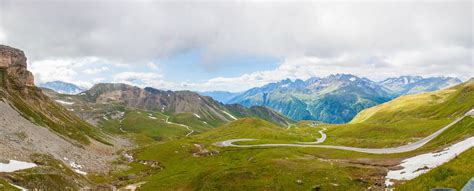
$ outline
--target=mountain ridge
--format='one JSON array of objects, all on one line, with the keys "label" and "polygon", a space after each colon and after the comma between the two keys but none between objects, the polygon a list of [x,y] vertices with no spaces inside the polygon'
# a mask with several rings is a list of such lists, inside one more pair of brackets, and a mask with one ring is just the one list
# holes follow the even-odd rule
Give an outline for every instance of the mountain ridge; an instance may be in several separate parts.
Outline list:
[{"label": "mountain ridge", "polygon": [[[376,82],[364,77],[360,77],[350,74],[332,74],[323,78],[317,77],[313,77],[306,80],[297,79],[295,80],[286,79],[259,87],[252,88],[231,99],[226,103],[240,103],[247,107],[257,105],[270,107],[289,117],[294,120],[316,120],[331,123],[343,123],[348,122],[361,110],[367,108],[383,103],[401,95],[435,90],[461,83],[460,79],[448,77],[435,77],[425,78],[417,76],[403,76],[395,78],[388,78],[380,82]],[[408,86],[401,86],[401,84],[395,83],[400,78],[410,82]]]},{"label": "mountain ridge", "polygon": [[66,94],[72,94],[72,95],[80,93],[86,90],[83,88],[79,86],[72,83],[61,81],[55,80],[57,81],[53,81],[42,83],[38,85],[39,87],[51,89],[59,93]]}]

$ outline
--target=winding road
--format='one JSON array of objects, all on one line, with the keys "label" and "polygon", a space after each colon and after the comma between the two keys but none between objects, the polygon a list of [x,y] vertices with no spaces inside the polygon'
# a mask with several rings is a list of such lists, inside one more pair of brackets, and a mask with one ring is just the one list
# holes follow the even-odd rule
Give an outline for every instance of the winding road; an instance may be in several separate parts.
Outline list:
[{"label": "winding road", "polygon": [[169,122],[169,119],[170,117],[166,115],[165,114],[166,118],[165,123],[172,124],[184,127],[190,132],[186,134],[186,137],[190,136],[193,132],[194,134],[194,130],[192,129],[187,125],[177,123],[171,122]]},{"label": "winding road", "polygon": [[318,144],[322,143],[326,140],[327,136],[324,132],[325,131],[328,129],[324,128],[322,130],[318,131],[321,136],[321,138],[317,138],[316,141],[312,142],[297,142],[300,144]]},{"label": "winding road", "polygon": [[238,139],[232,139],[220,142],[215,143],[215,145],[223,147],[236,147],[240,148],[261,147],[302,147],[323,148],[327,148],[345,150],[365,153],[378,154],[383,154],[400,153],[412,151],[417,149],[421,147],[430,141],[438,136],[447,129],[461,120],[467,116],[474,116],[474,109],[472,109],[461,117],[457,118],[449,124],[438,130],[432,134],[416,142],[409,144],[397,147],[385,148],[364,148],[343,146],[331,145],[315,145],[315,144],[324,142],[326,138],[326,134],[322,130],[318,132],[323,136],[315,142],[306,143],[288,144],[266,144],[244,145],[238,145],[234,144],[235,142],[250,141],[257,139],[244,138]]}]

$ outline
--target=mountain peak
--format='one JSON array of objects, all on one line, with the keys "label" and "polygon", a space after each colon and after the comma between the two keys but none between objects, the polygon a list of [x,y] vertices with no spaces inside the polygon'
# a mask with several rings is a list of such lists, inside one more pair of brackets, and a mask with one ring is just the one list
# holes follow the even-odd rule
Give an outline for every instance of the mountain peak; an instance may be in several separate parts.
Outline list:
[{"label": "mountain peak", "polygon": [[4,45],[0,45],[0,70],[6,71],[7,76],[13,77],[16,79],[15,82],[18,86],[18,87],[22,88],[26,86],[29,87],[34,87],[34,80],[33,76],[31,72],[27,70],[27,59],[23,51],[15,48]]},{"label": "mountain peak", "polygon": [[441,76],[437,77],[432,77],[424,78],[420,76],[403,75],[403,76],[388,78],[377,83],[383,86],[388,89],[394,94],[398,95],[411,94],[429,91],[433,91],[452,86],[461,83],[462,81],[456,78],[450,77]]},{"label": "mountain peak", "polygon": [[41,87],[42,87],[54,90],[55,91],[62,94],[77,94],[82,92],[86,89],[72,83],[60,81],[50,81],[52,82],[48,82],[44,83],[38,85]]}]

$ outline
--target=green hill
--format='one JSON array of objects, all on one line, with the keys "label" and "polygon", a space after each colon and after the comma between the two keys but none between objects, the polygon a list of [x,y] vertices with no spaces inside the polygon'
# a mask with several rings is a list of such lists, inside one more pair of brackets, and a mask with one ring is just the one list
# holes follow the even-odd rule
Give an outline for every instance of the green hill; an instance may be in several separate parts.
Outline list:
[{"label": "green hill", "polygon": [[401,145],[416,141],[427,136],[442,127],[448,124],[455,119],[463,115],[474,107],[474,79],[450,88],[433,92],[402,96],[391,101],[362,111],[348,124],[328,126],[328,141],[324,144],[334,144],[364,147],[384,147]]}]

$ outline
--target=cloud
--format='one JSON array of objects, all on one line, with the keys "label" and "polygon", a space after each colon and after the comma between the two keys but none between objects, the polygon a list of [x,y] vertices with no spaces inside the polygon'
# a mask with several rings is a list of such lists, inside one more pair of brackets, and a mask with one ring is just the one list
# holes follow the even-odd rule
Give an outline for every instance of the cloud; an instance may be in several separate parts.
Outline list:
[{"label": "cloud", "polygon": [[[127,72],[119,80],[172,89],[214,89],[239,90],[286,78],[307,78],[311,76],[322,76],[332,73],[351,73],[377,80],[387,77],[410,74],[425,75],[444,75],[457,76],[465,79],[473,76],[473,1],[400,2],[388,1],[367,2],[363,1],[337,2],[272,2],[215,2],[209,3],[191,2],[123,1],[55,1],[39,2],[31,0],[4,0],[0,9],[0,42],[21,48],[28,54],[40,81],[59,79],[92,83],[91,79],[100,78],[94,74],[106,74],[99,68],[109,68],[110,75]],[[252,72],[233,77],[225,76],[193,82],[168,82],[165,77],[173,75],[173,71],[162,71],[162,66],[155,61],[173,55],[196,50],[202,53],[204,68],[214,72],[213,68],[228,69],[215,64],[226,65],[225,58],[235,56],[269,57],[284,60],[276,69]],[[48,64],[47,60],[69,60],[70,65],[57,67],[57,72]],[[79,70],[83,70],[87,77],[79,77]],[[77,61],[90,67],[72,65]],[[138,79],[137,73],[144,74],[145,79]],[[106,76],[104,81],[114,80],[113,76]],[[79,61],[86,58],[97,59],[90,61]],[[242,67],[253,63],[242,63]],[[45,68],[38,66],[43,63]]]},{"label": "cloud", "polygon": [[68,58],[56,58],[41,60],[30,62],[29,66],[29,70],[34,74],[36,83],[38,84],[57,80],[62,81],[73,83],[80,85],[84,87],[90,87],[98,81],[91,80],[99,77],[100,76],[106,76],[111,75],[115,72],[108,73],[110,69],[106,66],[114,66],[115,70],[120,67],[121,64],[116,62],[95,57],[85,57],[81,58],[74,59]]},{"label": "cloud", "polygon": [[90,68],[83,70],[83,73],[88,74],[95,74],[107,71],[110,69],[108,67],[102,66],[104,67],[94,68]]},{"label": "cloud", "polygon": [[149,73],[143,72],[123,72],[116,74],[113,78],[113,82],[121,83],[125,83],[143,87],[146,86],[153,86],[160,83],[161,81],[162,75],[158,73],[153,73],[147,72]]},{"label": "cloud", "polygon": [[196,48],[202,50],[206,58],[211,60],[215,57],[237,54],[267,55],[277,57],[300,56],[335,57],[350,52],[387,52],[410,49],[419,49],[442,44],[472,47],[472,5],[469,1],[421,3],[413,2],[376,2],[326,3],[322,2],[306,3],[211,3],[183,2],[169,3],[149,1],[134,2],[130,1],[113,2],[109,1],[83,1],[75,2],[49,1],[40,3],[33,1],[15,1],[7,0],[2,7],[2,26],[7,42],[25,49],[32,54],[35,59],[51,56],[100,56],[115,60],[135,62],[141,60],[149,61],[155,58]]}]

